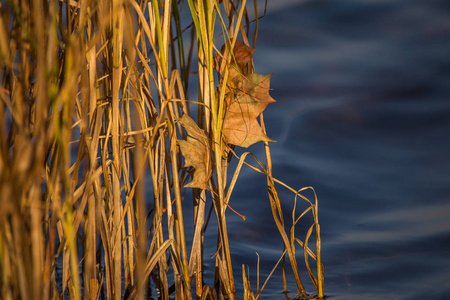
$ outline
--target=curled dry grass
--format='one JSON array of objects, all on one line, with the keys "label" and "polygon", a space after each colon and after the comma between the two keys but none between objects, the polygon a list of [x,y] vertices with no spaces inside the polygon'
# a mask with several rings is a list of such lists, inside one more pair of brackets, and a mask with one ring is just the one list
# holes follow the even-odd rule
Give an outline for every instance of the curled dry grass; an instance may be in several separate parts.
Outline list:
[{"label": "curled dry grass", "polygon": [[[192,299],[237,298],[231,260],[225,215],[232,191],[248,153],[242,155],[227,188],[228,158],[223,155],[233,150],[223,141],[221,131],[224,97],[214,80],[213,57],[219,45],[230,39],[233,45],[238,37],[248,45],[251,27],[254,48],[259,19],[256,2],[248,4],[244,1],[159,1],[105,0],[29,1],[7,0],[0,3],[0,58],[1,62],[0,121],[0,299],[143,299],[150,296],[149,286],[157,289],[160,298]],[[191,115],[212,140],[209,152],[214,173],[209,182],[212,191],[193,189],[195,208],[194,237],[187,236],[184,231],[182,188],[189,180],[190,172],[185,166],[176,140],[186,137],[177,120],[183,115]],[[290,189],[308,203],[315,220],[303,242],[294,236],[294,227],[300,217],[293,214],[293,224],[290,233],[286,233],[280,204],[275,185],[282,184],[272,176],[269,146],[266,141],[267,164],[249,167],[266,174],[273,216],[284,242],[284,246],[296,280],[299,294],[306,295],[298,271],[295,248],[297,242],[304,251],[307,270],[321,298],[323,294],[323,275],[320,259],[320,231],[317,217],[317,199],[311,202],[297,191]],[[219,225],[214,286],[202,285],[202,249],[205,226],[205,202],[211,196]],[[248,276],[243,266],[244,299],[258,299],[265,285],[259,288],[259,276],[255,293],[251,292]],[[191,80],[197,82],[198,100],[189,99],[188,88]],[[309,266],[308,256],[317,261],[317,279]],[[316,254],[308,247],[308,239],[315,232]],[[257,13],[251,22],[247,9]],[[226,54],[224,60],[230,62],[232,55]]]}]

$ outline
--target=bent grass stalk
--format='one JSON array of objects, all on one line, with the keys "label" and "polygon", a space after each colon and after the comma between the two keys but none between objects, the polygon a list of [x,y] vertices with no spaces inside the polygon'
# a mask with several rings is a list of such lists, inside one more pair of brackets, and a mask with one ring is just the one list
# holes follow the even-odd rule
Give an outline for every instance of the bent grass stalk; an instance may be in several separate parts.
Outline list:
[{"label": "bent grass stalk", "polygon": [[[268,94],[270,76],[256,75],[248,44],[252,37],[255,46],[260,17],[256,0],[250,5],[244,0],[133,1],[129,0],[100,1],[50,1],[36,0],[31,3],[12,0],[1,3],[0,18],[0,116],[0,299],[144,299],[157,289],[160,299],[220,299],[258,299],[275,270],[287,254],[299,294],[306,296],[296,257],[296,245],[303,249],[306,269],[319,297],[323,298],[323,272],[317,196],[311,203],[302,193],[308,188],[294,190],[273,177],[268,138],[265,134],[262,110],[273,101]],[[243,295],[237,295],[226,217],[227,208],[231,209],[233,190],[244,165],[266,176],[273,216],[283,241],[283,250],[279,260],[260,288],[258,262],[256,291],[252,293],[248,267],[242,266]],[[206,204],[211,198],[218,224],[217,233],[216,271],[213,286],[204,285],[203,258]],[[287,234],[277,190],[280,185],[294,193],[292,227]],[[246,146],[257,141],[264,141],[266,151],[266,166],[249,151],[237,157],[233,147]],[[195,217],[192,236],[184,229],[187,212],[184,203],[192,190]],[[312,213],[314,221],[302,241],[295,232],[296,224],[308,213]],[[242,142],[230,142],[230,125],[231,121],[245,124],[235,132],[245,132]],[[182,140],[204,152],[200,162],[182,150]],[[198,80],[198,100],[192,101],[188,81]],[[298,196],[309,205],[300,215],[296,215]],[[242,96],[262,101],[254,112]],[[195,118],[195,127],[186,128],[183,117]],[[229,170],[232,155],[239,160],[235,171]],[[207,141],[199,148],[195,131]],[[251,21],[247,11],[251,5],[257,18]],[[257,167],[245,161],[250,155],[257,161]],[[315,247],[309,247],[311,236],[315,237]],[[309,258],[317,263],[314,271]],[[183,29],[185,19],[192,23]],[[254,20],[256,28],[249,33]],[[241,112],[231,111],[238,106]],[[236,52],[238,48],[248,54]]]}]

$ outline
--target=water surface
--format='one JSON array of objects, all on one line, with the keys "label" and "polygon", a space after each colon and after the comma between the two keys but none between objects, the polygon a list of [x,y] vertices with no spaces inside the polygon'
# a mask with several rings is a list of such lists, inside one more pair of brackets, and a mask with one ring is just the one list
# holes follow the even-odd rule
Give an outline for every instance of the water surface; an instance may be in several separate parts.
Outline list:
[{"label": "water surface", "polygon": [[[263,74],[273,73],[271,95],[278,101],[266,110],[265,117],[268,136],[277,141],[271,145],[275,176],[295,188],[314,186],[320,201],[319,213],[323,240],[323,260],[325,267],[325,292],[329,299],[449,299],[450,295],[450,79],[450,6],[448,1],[393,1],[269,1],[268,14],[262,19],[254,58],[256,71]],[[264,177],[247,169],[243,171],[231,202],[232,207],[248,217],[245,221],[230,213],[228,217],[236,282],[241,283],[240,264],[250,265],[252,290],[256,290],[256,251],[261,257],[261,281],[268,274],[281,254],[282,243],[271,215]],[[281,274],[278,269],[263,294],[262,299],[284,299]],[[281,188],[280,192],[284,205],[285,217],[289,218],[294,196]],[[294,276],[289,275],[288,285],[290,296],[296,293]],[[205,250],[205,263],[213,268],[212,254]],[[262,145],[249,149],[264,159]],[[307,223],[297,229],[298,236],[303,240]],[[308,282],[307,274],[301,270],[303,281]],[[307,290],[313,292],[312,286],[308,283]]]}]

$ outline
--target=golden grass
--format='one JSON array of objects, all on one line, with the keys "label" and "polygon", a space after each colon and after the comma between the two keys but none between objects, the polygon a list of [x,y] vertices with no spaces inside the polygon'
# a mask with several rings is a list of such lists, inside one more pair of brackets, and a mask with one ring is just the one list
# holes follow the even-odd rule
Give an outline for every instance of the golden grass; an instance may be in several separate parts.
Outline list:
[{"label": "golden grass", "polygon": [[[232,55],[228,50],[223,55],[224,73],[219,76],[214,68],[214,56],[227,40],[232,50],[238,38],[248,45],[249,30],[253,26],[253,48],[256,41],[259,20],[256,2],[248,5],[245,0],[171,1],[93,0],[27,1],[10,0],[0,3],[0,60],[1,64],[0,111],[0,299],[145,299],[149,285],[157,288],[160,299],[192,299],[238,299],[227,231],[226,213],[239,172],[244,164],[266,175],[273,216],[284,242],[285,252],[288,256],[299,294],[306,295],[299,273],[295,253],[295,242],[304,250],[306,269],[317,289],[319,298],[323,297],[323,272],[320,257],[320,233],[317,197],[313,203],[300,194],[303,190],[289,190],[308,202],[314,221],[303,242],[294,235],[295,224],[302,216],[292,215],[293,223],[290,234],[286,233],[276,186],[283,183],[273,178],[269,146],[265,141],[267,165],[252,166],[245,162],[248,153],[243,154],[228,186],[229,153],[234,149],[223,140],[222,126],[226,107],[226,90],[215,82],[216,77],[227,83]],[[194,236],[185,234],[182,190],[191,176],[191,170],[185,167],[177,141],[187,137],[178,120],[184,115],[192,116],[211,141],[207,149],[212,175],[208,182],[210,190],[192,189],[195,207]],[[203,284],[203,247],[205,224],[205,204],[212,197],[218,225],[216,272],[212,288]],[[259,275],[255,295],[251,290],[248,274],[243,266],[244,299],[258,299],[265,285],[259,288]],[[189,99],[189,80],[197,80],[198,100]],[[315,232],[316,254],[308,247],[309,237]],[[317,262],[316,278],[309,264],[308,256]],[[255,9],[256,18],[251,22],[247,9]],[[186,19],[193,24],[184,28],[181,21]],[[222,31],[215,32],[217,24]]]}]

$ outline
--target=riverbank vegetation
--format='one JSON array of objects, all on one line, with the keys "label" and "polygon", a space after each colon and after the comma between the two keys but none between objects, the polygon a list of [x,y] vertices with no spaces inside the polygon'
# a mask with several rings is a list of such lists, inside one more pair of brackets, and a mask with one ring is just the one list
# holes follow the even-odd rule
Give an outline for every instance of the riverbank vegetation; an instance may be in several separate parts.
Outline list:
[{"label": "riverbank vegetation", "polygon": [[[318,297],[323,297],[323,269],[321,264],[317,198],[310,201],[302,193],[306,188],[294,190],[273,177],[269,143],[273,141],[266,134],[262,112],[276,101],[269,95],[271,75],[256,73],[252,58],[255,52],[259,22],[266,3],[224,0],[150,1],[116,0],[24,1],[2,1],[0,16],[0,116],[0,299],[6,299],[216,299],[258,299],[265,286],[249,281],[249,272],[258,272],[257,268],[242,266],[242,274],[234,274],[227,229],[227,214],[233,213],[233,190],[242,168],[247,167],[265,175],[273,217],[284,242],[279,254],[285,276],[294,276],[299,295],[307,296],[299,272],[308,273],[317,290]],[[213,285],[203,284],[203,248],[205,230],[217,231],[217,237]],[[281,187],[292,191],[292,199],[283,199],[283,205],[293,205],[292,228],[286,228],[277,190]],[[265,148],[266,157],[261,160],[250,153],[236,154],[234,148],[246,148],[256,143]],[[296,223],[307,214],[313,215],[313,222],[301,240],[295,232]],[[185,230],[185,216],[193,212],[184,208],[186,200],[194,203],[193,233]],[[306,210],[298,216],[297,198],[306,204]],[[305,256],[305,267],[298,266],[298,251]],[[217,218],[217,228],[208,228],[208,218]],[[243,287],[244,295],[235,293],[237,284]],[[238,161],[236,168],[230,169],[230,160]]]}]

